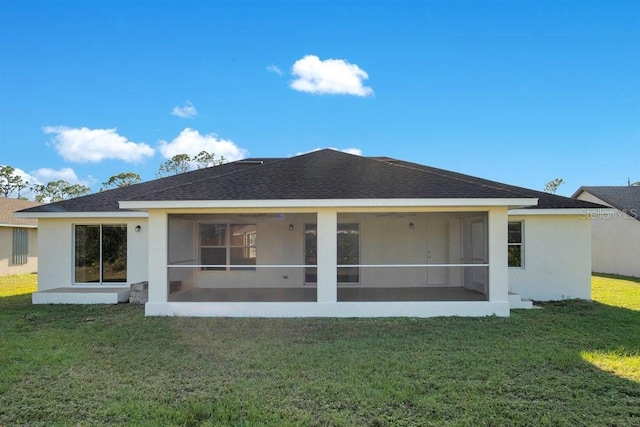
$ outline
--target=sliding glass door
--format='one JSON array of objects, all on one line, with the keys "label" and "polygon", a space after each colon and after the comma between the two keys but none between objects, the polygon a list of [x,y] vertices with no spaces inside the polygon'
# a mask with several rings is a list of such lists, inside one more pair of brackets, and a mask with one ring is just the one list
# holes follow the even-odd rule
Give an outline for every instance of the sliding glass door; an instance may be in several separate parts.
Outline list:
[{"label": "sliding glass door", "polygon": [[93,283],[97,284],[108,283],[122,283],[127,281],[127,225],[110,225],[95,224],[90,225],[75,225],[74,236],[75,240],[74,283]]}]

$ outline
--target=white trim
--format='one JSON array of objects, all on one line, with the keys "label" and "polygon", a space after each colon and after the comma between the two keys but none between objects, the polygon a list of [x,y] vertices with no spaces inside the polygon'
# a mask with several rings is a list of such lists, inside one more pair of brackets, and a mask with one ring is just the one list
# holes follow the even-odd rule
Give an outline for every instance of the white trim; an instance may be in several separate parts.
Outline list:
[{"label": "white trim", "polygon": [[207,208],[299,208],[330,207],[334,208],[347,207],[422,207],[432,206],[436,207],[455,206],[511,206],[515,207],[534,206],[538,203],[538,198],[516,198],[512,199],[502,198],[447,198],[437,199],[428,198],[424,199],[316,199],[274,200],[184,200],[162,201],[119,201],[120,209],[164,209]]},{"label": "white trim", "polygon": [[508,212],[509,215],[582,215],[592,217],[592,214],[596,214],[607,213],[616,209],[602,208],[559,208],[547,209],[541,208],[539,209],[510,209]]},{"label": "white trim", "polygon": [[111,212],[22,212],[24,213],[17,212],[13,215],[18,218],[93,218],[129,218],[133,217],[140,218],[148,218],[148,212],[132,211],[113,211]]},{"label": "white trim", "polygon": [[[355,265],[351,264],[337,264],[337,268],[347,268],[351,267],[368,268],[383,268],[424,267],[489,267],[489,264],[471,263],[473,264],[359,264]],[[168,264],[167,268],[193,268],[212,267],[221,268],[225,267],[234,268],[245,268],[249,267],[262,268],[317,268],[317,265],[248,265],[202,265]]]},{"label": "white trim", "polygon": [[26,228],[35,229],[39,226],[35,225],[31,225],[17,224],[12,224],[0,223],[0,227],[17,228]]},{"label": "white trim", "polygon": [[69,288],[76,289],[93,289],[116,288],[121,288],[126,289],[130,288],[131,282],[103,282],[103,284],[99,283],[91,282],[92,283],[86,282],[79,282],[77,283],[73,283]]}]

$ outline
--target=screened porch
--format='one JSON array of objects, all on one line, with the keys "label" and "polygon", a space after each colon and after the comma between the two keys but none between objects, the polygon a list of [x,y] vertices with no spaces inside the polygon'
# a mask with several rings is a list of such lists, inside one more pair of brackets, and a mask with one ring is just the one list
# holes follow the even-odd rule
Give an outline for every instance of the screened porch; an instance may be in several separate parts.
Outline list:
[{"label": "screened porch", "polygon": [[[333,233],[318,226],[318,213],[168,214],[167,302],[318,302],[319,263],[329,264],[337,302],[434,301],[488,301],[487,213],[482,211],[460,212],[384,212],[338,213]],[[333,253],[335,258],[326,256]]]}]

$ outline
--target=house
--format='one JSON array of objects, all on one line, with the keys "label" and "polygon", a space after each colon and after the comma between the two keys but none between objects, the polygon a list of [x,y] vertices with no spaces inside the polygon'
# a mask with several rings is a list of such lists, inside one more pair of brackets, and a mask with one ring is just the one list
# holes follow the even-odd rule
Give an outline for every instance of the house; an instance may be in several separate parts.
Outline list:
[{"label": "house", "polygon": [[26,218],[14,218],[13,213],[18,210],[41,205],[41,203],[33,202],[25,200],[0,197],[0,276],[30,273],[36,273],[38,268],[37,247],[37,220]]},{"label": "house", "polygon": [[606,213],[592,218],[592,268],[594,272],[640,277],[640,186],[582,186],[573,194],[572,198],[609,206],[613,209]]},{"label": "house", "polygon": [[508,316],[510,308],[531,306],[530,300],[556,300],[568,298],[590,299],[590,227],[588,211],[600,205],[516,187],[396,159],[381,157],[366,158],[326,149],[289,158],[251,158],[20,211],[21,218],[39,218],[40,277],[38,292],[33,294],[33,303],[112,302],[126,299],[129,285],[148,281],[147,315],[301,317],[308,316]]}]

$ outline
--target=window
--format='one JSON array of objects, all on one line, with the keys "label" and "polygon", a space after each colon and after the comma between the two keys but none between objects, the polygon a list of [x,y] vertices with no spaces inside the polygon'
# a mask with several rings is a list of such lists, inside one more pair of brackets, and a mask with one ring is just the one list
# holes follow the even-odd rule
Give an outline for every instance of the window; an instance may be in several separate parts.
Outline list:
[{"label": "window", "polygon": [[[199,225],[200,244],[200,264],[208,266],[200,268],[203,270],[225,271],[250,270],[255,270],[257,255],[256,239],[257,233],[255,224],[206,224],[204,223]],[[249,266],[247,267],[237,267],[233,268],[230,266]]]},{"label": "window", "polygon": [[520,221],[516,222],[508,222],[508,266],[510,267],[523,268],[523,222]]},{"label": "window", "polygon": [[13,228],[12,262],[13,265],[22,265],[27,263],[28,259],[28,229],[24,228]]},{"label": "window", "polygon": [[[352,224],[346,223],[337,225],[337,283],[359,283],[359,267],[342,267],[345,265],[359,265],[359,224],[355,223]],[[305,265],[317,265],[317,224],[305,224]],[[305,268],[305,283],[317,283],[317,268],[313,267]]]},{"label": "window", "polygon": [[127,225],[106,225],[97,224],[93,225],[75,225],[75,272],[75,283],[122,283],[127,281]]}]

